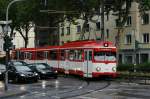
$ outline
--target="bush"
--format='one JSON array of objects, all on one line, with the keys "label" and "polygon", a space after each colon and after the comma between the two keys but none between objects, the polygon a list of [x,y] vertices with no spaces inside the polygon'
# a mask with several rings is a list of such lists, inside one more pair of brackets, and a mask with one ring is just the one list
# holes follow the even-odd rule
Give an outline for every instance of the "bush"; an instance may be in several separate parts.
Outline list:
[{"label": "bush", "polygon": [[134,69],[138,72],[150,72],[150,63],[146,63],[142,64],[137,64],[135,67],[134,64],[119,64],[117,68],[118,71],[129,71],[133,72],[134,70]]},{"label": "bush", "polygon": [[136,70],[139,72],[150,72],[150,63],[145,63],[143,64],[139,64],[136,66]]},{"label": "bush", "polygon": [[117,66],[117,70],[120,71],[132,71],[134,69],[134,65],[132,64],[120,64]]}]

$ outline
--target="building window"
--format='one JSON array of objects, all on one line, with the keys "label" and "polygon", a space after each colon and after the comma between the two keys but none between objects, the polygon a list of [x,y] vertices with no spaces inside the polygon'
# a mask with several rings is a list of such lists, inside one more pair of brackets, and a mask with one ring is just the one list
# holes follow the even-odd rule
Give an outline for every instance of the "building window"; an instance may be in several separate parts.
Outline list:
[{"label": "building window", "polygon": [[100,30],[100,22],[97,22],[96,25],[96,30]]},{"label": "building window", "polygon": [[132,22],[132,17],[130,16],[128,16],[127,21],[125,25],[126,26],[131,26]]},{"label": "building window", "polygon": [[132,40],[131,36],[132,38],[131,34],[127,34],[129,35],[126,35],[126,44],[131,44]]},{"label": "building window", "polygon": [[125,60],[125,64],[132,64],[133,63],[133,59],[132,55],[126,55],[125,58],[124,62]]},{"label": "building window", "polygon": [[143,36],[143,43],[149,43],[149,33],[144,33]]},{"label": "building window", "polygon": [[81,26],[79,24],[77,27],[77,33],[80,33],[81,31]]},{"label": "building window", "polygon": [[144,14],[142,17],[142,24],[149,24],[149,14]]},{"label": "building window", "polygon": [[122,64],[122,54],[119,54],[119,59],[118,60],[119,64]]},{"label": "building window", "polygon": [[106,34],[107,38],[109,38],[109,29],[106,29],[107,36]]},{"label": "building window", "polygon": [[89,24],[86,24],[86,32],[89,32]]},{"label": "building window", "polygon": [[67,35],[70,35],[70,27],[67,27]]},{"label": "building window", "polygon": [[64,36],[64,28],[61,28],[61,36]]},{"label": "building window", "polygon": [[149,56],[149,54],[145,53],[144,53],[139,56],[141,56],[140,60],[141,58],[141,63],[145,63],[148,62]]}]

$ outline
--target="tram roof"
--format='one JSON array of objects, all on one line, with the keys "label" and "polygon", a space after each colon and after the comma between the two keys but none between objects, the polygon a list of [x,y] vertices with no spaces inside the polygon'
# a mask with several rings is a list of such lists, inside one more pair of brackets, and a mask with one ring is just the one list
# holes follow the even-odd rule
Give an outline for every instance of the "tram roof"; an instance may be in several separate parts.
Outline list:
[{"label": "tram roof", "polygon": [[72,47],[76,48],[81,47],[90,48],[94,47],[92,48],[96,47],[94,48],[100,48],[104,47],[104,44],[107,43],[109,47],[115,47],[115,46],[112,42],[108,41],[100,41],[96,40],[98,41],[94,40],[89,40],[87,41],[75,41],[67,43],[66,43],[62,46],[60,47],[63,48],[74,48]]},{"label": "tram roof", "polygon": [[20,48],[15,50],[29,51],[41,51],[45,50],[45,51],[49,50],[58,49],[60,48],[61,49],[76,48],[108,48],[103,45],[106,43],[107,43],[109,48],[112,47],[110,48],[115,48],[115,46],[112,42],[108,41],[100,41],[96,40],[98,41],[94,40],[87,40],[89,41],[85,40],[87,41],[74,41],[67,43],[63,44],[65,45],[59,46],[48,46],[33,48]]}]

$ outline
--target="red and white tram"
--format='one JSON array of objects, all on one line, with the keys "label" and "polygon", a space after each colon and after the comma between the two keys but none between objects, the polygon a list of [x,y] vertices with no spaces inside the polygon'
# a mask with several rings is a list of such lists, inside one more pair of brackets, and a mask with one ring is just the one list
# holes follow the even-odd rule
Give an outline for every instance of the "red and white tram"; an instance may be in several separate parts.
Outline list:
[{"label": "red and white tram", "polygon": [[60,72],[62,72],[70,74],[80,75],[80,76],[89,78],[105,76],[109,76],[113,77],[113,78],[117,76],[116,68],[117,64],[116,57],[116,48],[113,44],[112,42],[104,41],[106,42],[98,41],[73,41],[75,42],[70,42],[65,44],[61,46],[51,46],[40,48],[24,48],[13,50],[12,53],[13,59],[23,60],[29,63],[37,62],[45,62],[47,63],[55,69]]}]

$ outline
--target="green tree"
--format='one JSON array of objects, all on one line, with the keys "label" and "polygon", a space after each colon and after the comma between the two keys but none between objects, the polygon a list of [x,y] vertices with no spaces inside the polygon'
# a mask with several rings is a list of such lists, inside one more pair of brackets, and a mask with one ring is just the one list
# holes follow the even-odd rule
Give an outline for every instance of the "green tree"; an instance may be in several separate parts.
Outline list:
[{"label": "green tree", "polygon": [[[111,11],[115,12],[114,13],[118,18],[118,35],[120,35],[120,34],[129,14],[130,7],[130,3],[134,1],[138,2],[139,4],[139,8],[141,13],[145,12],[145,10],[149,10],[150,6],[150,1],[148,0],[104,0],[104,2],[100,2],[103,0],[46,0],[47,1],[45,4],[45,0],[25,0],[26,1],[18,2],[16,3],[11,6],[9,13],[9,17],[12,21],[11,28],[11,35],[13,34],[13,30],[16,29],[21,34],[25,41],[25,47],[27,47],[28,43],[28,33],[32,26],[31,23],[35,24],[37,27],[42,25],[43,26],[58,27],[58,24],[66,19],[71,22],[74,23],[77,18],[81,18],[81,19],[85,20],[83,26],[82,30],[83,34],[81,35],[81,39],[84,39],[84,34],[86,30],[87,24],[89,20],[93,22],[92,17],[95,15],[101,15],[100,10],[100,8],[103,4],[105,7],[104,11],[106,15],[107,14]],[[13,0],[0,0],[0,20],[5,20],[5,16],[6,8],[8,4],[8,3]],[[40,11],[43,10],[48,10],[44,12]],[[127,6],[125,7],[122,6],[126,4]],[[50,30],[51,33],[55,30]]]}]

